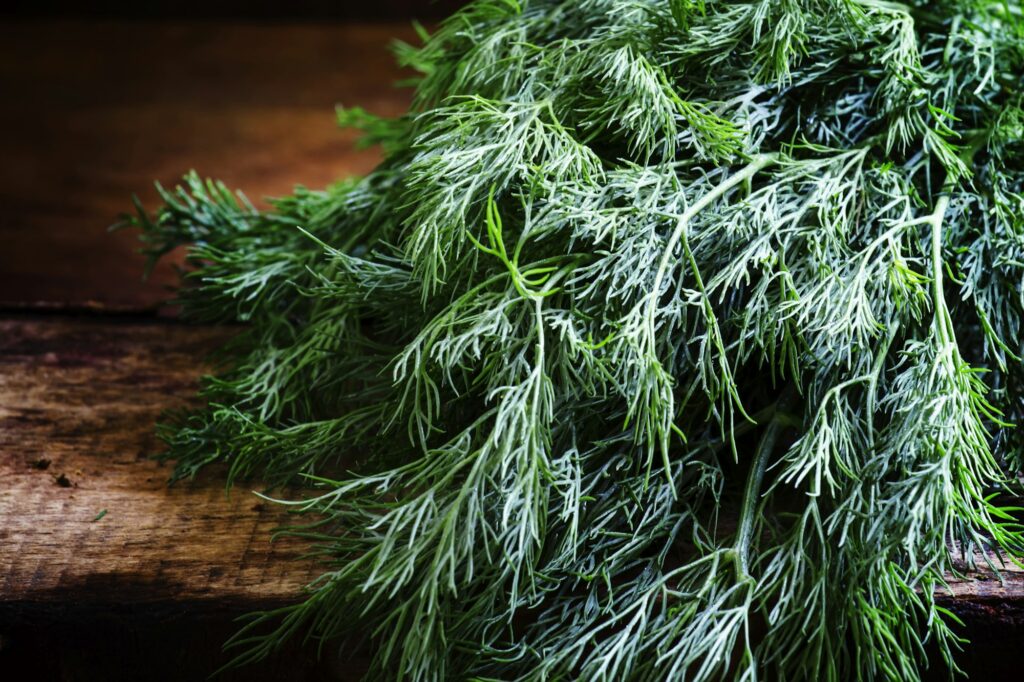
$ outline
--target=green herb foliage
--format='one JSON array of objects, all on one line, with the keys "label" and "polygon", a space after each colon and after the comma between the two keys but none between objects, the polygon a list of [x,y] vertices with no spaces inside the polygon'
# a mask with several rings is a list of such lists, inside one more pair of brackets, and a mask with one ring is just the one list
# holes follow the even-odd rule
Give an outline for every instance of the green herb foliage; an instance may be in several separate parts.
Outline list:
[{"label": "green herb foliage", "polygon": [[934,597],[957,567],[1024,552],[1024,536],[1000,497],[1021,465],[1024,357],[1024,19],[1020,2],[985,0],[901,3],[872,0],[475,0],[416,47],[399,45],[399,60],[420,73],[410,113],[393,121],[348,108],[338,114],[386,152],[382,165],[365,178],[315,192],[301,188],[263,213],[224,187],[190,176],[155,216],[133,217],[153,258],[186,243],[190,265],[181,294],[187,315],[202,322],[246,322],[221,374],[205,384],[210,406],[163,427],[182,477],[213,461],[227,462],[231,477],[306,484],[318,490],[291,505],[312,521],[294,532],[309,538],[324,561],[324,573],[297,605],[256,617],[235,641],[245,662],[267,655],[289,636],[373,641],[372,679],[636,680],[919,679],[931,651],[955,669],[955,619]]}]

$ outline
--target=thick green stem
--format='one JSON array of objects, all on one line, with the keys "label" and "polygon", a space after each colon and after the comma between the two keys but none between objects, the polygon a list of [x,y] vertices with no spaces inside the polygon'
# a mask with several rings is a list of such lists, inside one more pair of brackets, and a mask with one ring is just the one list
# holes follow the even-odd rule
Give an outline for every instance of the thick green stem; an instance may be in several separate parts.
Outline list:
[{"label": "thick green stem", "polygon": [[745,486],[739,523],[734,548],[738,573],[741,580],[750,580],[749,559],[764,476],[771,456],[774,451],[779,434],[783,426],[781,417],[776,413],[768,423],[759,443]]}]

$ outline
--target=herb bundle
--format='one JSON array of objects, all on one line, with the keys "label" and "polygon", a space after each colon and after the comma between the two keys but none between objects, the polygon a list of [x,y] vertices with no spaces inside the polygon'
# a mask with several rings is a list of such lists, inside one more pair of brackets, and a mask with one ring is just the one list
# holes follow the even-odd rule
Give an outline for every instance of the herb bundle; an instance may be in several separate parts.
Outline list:
[{"label": "herb bundle", "polygon": [[367,177],[316,191],[301,188],[263,213],[218,183],[188,177],[155,216],[133,217],[152,258],[187,243],[190,267],[180,294],[191,320],[247,323],[226,353],[227,368],[204,386],[209,406],[162,427],[182,477],[215,460],[228,463],[231,477],[305,483],[318,489],[290,506],[314,515],[298,532],[314,542],[325,572],[299,604],[255,618],[237,639],[244,661],[258,659],[296,633],[325,641],[371,633],[374,679],[661,680],[919,679],[932,651],[954,669],[955,617],[934,600],[951,571],[1024,553],[1024,535],[998,494],[1009,490],[1024,453],[1018,422],[1024,411],[1024,18],[1021,3],[997,0],[891,2],[878,0],[476,0],[416,46],[398,46],[399,61],[420,72],[410,113],[393,121],[348,108],[339,117],[386,151],[383,163]]}]

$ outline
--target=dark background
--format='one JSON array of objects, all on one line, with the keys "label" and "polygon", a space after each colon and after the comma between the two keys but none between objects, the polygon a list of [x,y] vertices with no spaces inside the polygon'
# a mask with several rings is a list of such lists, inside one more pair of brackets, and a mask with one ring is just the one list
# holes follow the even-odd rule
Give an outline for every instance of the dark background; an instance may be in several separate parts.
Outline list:
[{"label": "dark background", "polygon": [[0,6],[0,17],[17,18],[54,18],[192,20],[200,19],[261,21],[272,20],[350,20],[406,21],[410,19],[429,20],[445,16],[466,2],[457,0],[216,0],[205,2],[183,2],[172,0],[157,0],[129,2],[111,0],[87,3],[64,0],[37,2],[29,0],[9,0]]},{"label": "dark background", "polygon": [[149,311],[161,305],[176,277],[169,258],[145,284],[135,234],[107,234],[107,227],[132,206],[133,193],[150,209],[159,204],[153,181],[172,187],[189,170],[221,180],[256,201],[289,193],[296,184],[318,188],[340,178],[367,173],[379,159],[375,150],[353,150],[354,135],[334,125],[335,105],[359,105],[378,115],[400,115],[408,106],[409,92],[395,85],[410,75],[397,69],[389,49],[395,39],[417,43],[413,20],[430,27],[460,4],[458,0],[335,0],[179,2],[175,1],[78,3],[65,0],[0,2],[0,239],[0,310],[35,309]]}]

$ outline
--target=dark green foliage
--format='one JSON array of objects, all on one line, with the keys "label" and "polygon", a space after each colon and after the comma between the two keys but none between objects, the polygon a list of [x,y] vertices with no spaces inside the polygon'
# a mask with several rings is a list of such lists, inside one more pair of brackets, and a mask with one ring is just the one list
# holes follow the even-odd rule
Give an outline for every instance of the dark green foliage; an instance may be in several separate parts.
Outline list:
[{"label": "dark green foliage", "polygon": [[206,384],[211,406],[164,429],[183,475],[215,459],[244,475],[320,488],[293,507],[314,514],[305,530],[327,563],[304,602],[258,619],[237,639],[251,661],[294,634],[329,640],[372,633],[375,679],[788,680],[919,679],[928,645],[951,665],[953,617],[934,602],[956,555],[998,563],[1024,549],[1020,528],[998,500],[1021,464],[1024,285],[1024,24],[1020,2],[955,1],[902,4],[877,0],[476,0],[417,47],[399,46],[399,58],[421,72],[411,113],[392,122],[352,109],[338,114],[385,148],[386,160],[368,177],[317,192],[301,189],[262,214],[221,186],[189,178],[154,218],[137,218],[153,257],[188,243],[190,264],[182,294],[188,316],[203,321],[248,323],[222,374]]}]

